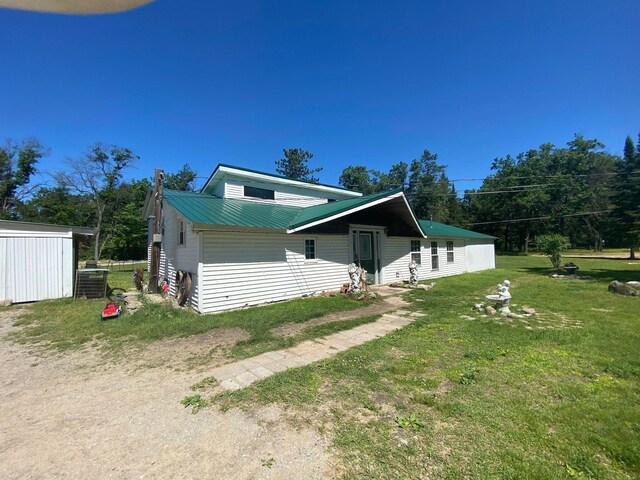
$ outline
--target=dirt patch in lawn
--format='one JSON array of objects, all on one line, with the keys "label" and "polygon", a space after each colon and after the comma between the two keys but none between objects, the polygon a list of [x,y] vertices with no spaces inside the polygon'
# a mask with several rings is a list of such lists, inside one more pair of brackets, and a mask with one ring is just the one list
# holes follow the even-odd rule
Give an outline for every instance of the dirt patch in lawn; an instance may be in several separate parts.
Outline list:
[{"label": "dirt patch in lawn", "polygon": [[237,343],[244,340],[248,340],[251,336],[247,331],[241,328],[217,328],[200,334],[184,337],[175,337],[166,339],[146,345],[139,351],[136,360],[143,365],[152,367],[163,366],[180,369],[186,368],[191,369],[201,366],[209,368],[220,365],[228,361],[230,349]]},{"label": "dirt patch in lawn", "polygon": [[291,322],[279,326],[271,330],[272,334],[285,337],[290,337],[298,335],[304,330],[308,328],[329,323],[357,319],[372,315],[380,315],[398,310],[403,307],[409,304],[398,295],[385,297],[382,301],[372,303],[365,307],[355,310],[344,312],[339,312],[330,314],[304,322],[298,323]]},{"label": "dirt patch in lawn", "polygon": [[[104,359],[94,348],[41,358],[31,355],[27,347],[8,340],[6,335],[15,331],[16,308],[0,310],[0,436],[0,479],[32,478],[108,478],[112,479],[147,478],[166,479],[181,478],[286,479],[303,477],[311,479],[328,478],[332,462],[325,448],[326,440],[311,428],[294,429],[285,421],[279,421],[285,415],[278,407],[252,408],[247,412],[234,409],[226,413],[211,408],[194,415],[180,404],[192,384],[201,379],[201,375],[165,368],[129,369]],[[207,349],[210,341],[233,342],[242,332],[225,331],[198,339],[191,337],[164,342],[155,355],[180,355],[179,350],[191,342],[202,343],[198,348]]]}]

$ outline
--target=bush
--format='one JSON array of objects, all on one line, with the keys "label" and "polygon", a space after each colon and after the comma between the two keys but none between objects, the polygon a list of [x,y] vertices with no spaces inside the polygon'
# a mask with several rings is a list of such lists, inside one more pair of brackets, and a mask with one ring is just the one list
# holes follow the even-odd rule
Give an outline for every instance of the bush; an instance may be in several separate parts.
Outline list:
[{"label": "bush", "polygon": [[534,241],[538,246],[539,250],[545,255],[549,257],[555,269],[560,268],[561,260],[561,254],[564,250],[568,249],[571,245],[568,238],[558,234],[549,234],[547,235],[537,236]]}]

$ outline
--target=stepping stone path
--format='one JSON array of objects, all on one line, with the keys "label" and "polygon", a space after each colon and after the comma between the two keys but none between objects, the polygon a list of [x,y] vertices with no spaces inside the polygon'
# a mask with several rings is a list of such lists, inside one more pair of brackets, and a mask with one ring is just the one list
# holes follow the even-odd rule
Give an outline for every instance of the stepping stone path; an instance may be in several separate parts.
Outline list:
[{"label": "stepping stone path", "polygon": [[281,350],[268,352],[216,368],[210,374],[219,381],[219,387],[224,390],[237,390],[248,386],[255,382],[268,377],[275,373],[302,366],[334,356],[338,353],[371,340],[382,337],[411,323],[423,314],[412,313],[405,311],[399,310],[392,314],[385,314],[379,320],[314,340],[305,341],[293,347]]}]

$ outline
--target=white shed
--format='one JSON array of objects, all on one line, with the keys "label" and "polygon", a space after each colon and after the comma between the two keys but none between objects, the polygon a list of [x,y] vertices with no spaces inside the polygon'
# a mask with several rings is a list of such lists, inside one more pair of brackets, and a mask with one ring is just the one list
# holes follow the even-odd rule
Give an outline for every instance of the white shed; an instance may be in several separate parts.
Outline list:
[{"label": "white shed", "polygon": [[59,298],[72,296],[75,273],[77,266],[77,242],[80,237],[92,236],[93,232],[88,228],[0,220],[0,301],[9,300],[15,303]]}]

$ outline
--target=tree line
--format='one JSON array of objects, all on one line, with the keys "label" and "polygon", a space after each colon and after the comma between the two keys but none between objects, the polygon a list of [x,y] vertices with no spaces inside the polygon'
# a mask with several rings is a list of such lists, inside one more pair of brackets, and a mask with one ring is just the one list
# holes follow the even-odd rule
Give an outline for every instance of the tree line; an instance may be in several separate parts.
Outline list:
[{"label": "tree line", "polygon": [[[558,234],[568,238],[573,246],[600,250],[605,246],[630,248],[631,256],[640,243],[640,133],[637,144],[627,136],[622,157],[609,153],[603,143],[577,135],[562,148],[546,143],[537,148],[511,156],[496,158],[479,188],[459,192],[436,154],[426,149],[417,158],[392,164],[388,171],[373,170],[362,164],[351,164],[345,167],[338,179],[338,185],[367,194],[402,188],[417,217],[449,224],[496,236],[498,250],[505,252],[528,252],[536,236]],[[34,138],[20,142],[8,142],[0,148],[0,218],[66,225],[88,226],[94,229],[90,255],[94,258],[129,259],[145,258],[147,246],[147,225],[142,216],[142,208],[147,194],[152,187],[150,178],[125,179],[125,174],[140,158],[130,149],[113,145],[96,144],[80,157],[65,160],[62,169],[49,175],[49,181],[42,183],[34,182],[38,162],[50,152]],[[276,172],[287,177],[317,183],[321,167],[313,168],[309,166],[314,154],[301,148],[283,149],[283,158],[275,161]],[[165,174],[164,188],[193,192],[197,173],[185,164],[181,169]]]}]

